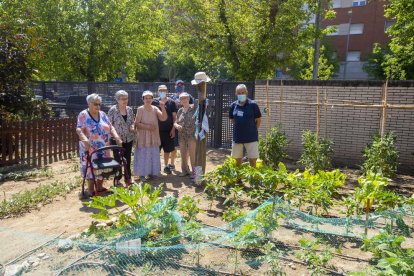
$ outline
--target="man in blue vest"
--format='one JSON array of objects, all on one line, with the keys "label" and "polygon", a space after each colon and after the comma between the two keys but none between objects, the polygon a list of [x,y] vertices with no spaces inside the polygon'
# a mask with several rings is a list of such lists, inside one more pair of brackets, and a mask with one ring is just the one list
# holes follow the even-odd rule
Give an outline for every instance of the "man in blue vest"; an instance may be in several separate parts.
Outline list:
[{"label": "man in blue vest", "polygon": [[248,93],[247,87],[243,84],[239,84],[236,88],[237,101],[233,102],[230,108],[229,117],[233,124],[232,157],[236,159],[237,165],[241,165],[243,156],[243,150],[245,147],[250,165],[254,167],[256,166],[256,161],[259,156],[258,141],[258,130],[261,120],[261,113],[257,103],[247,97]]}]

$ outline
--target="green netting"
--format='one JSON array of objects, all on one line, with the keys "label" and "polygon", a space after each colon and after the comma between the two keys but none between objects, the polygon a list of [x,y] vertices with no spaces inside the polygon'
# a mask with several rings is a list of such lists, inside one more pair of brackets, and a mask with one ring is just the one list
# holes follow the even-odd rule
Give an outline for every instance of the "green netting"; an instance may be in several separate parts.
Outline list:
[{"label": "green netting", "polygon": [[[179,234],[166,238],[160,237],[142,239],[142,245],[128,248],[120,244],[148,236],[150,229],[143,227],[136,228],[132,227],[125,228],[122,236],[99,239],[95,236],[76,235],[65,239],[53,239],[48,243],[16,259],[6,262],[8,267],[12,265],[23,265],[22,274],[51,275],[198,275],[213,275],[236,274],[238,270],[251,275],[264,275],[269,269],[269,265],[256,258],[264,255],[261,246],[268,241],[272,241],[283,253],[284,258],[288,260],[294,260],[294,255],[299,249],[290,247],[277,237],[282,231],[322,234],[329,236],[333,239],[362,239],[364,231],[365,218],[357,216],[338,218],[329,218],[317,217],[300,211],[278,197],[275,202],[273,217],[281,217],[278,221],[279,225],[275,230],[264,231],[267,224],[263,216],[267,212],[272,209],[272,199],[267,201],[244,216],[230,223],[218,227],[200,224],[197,233],[190,238],[183,219],[175,210],[171,214],[177,225]],[[412,221],[414,217],[413,206],[405,206],[397,209],[373,213],[369,217],[369,228],[374,233],[384,227],[387,221],[398,216],[402,216],[408,221]],[[53,237],[46,235],[29,233],[1,227],[0,232],[5,233],[11,238],[18,240],[28,239],[43,242]],[[67,241],[68,249],[62,249],[62,241]],[[248,235],[241,238],[239,234],[247,229]],[[135,252],[130,255],[124,252]]]}]

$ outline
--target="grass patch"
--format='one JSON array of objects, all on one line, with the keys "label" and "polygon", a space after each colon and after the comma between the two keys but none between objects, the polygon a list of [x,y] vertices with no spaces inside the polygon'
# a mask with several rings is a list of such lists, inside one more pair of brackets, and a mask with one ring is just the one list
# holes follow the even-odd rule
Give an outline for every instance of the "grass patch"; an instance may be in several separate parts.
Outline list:
[{"label": "grass patch", "polygon": [[3,174],[0,173],[0,181],[13,180],[15,181],[35,177],[49,177],[53,175],[53,171],[49,168],[45,167],[45,168],[38,169],[34,169],[27,171],[21,171],[11,172]]},{"label": "grass patch", "polygon": [[68,182],[56,181],[50,184],[46,185],[41,185],[32,190],[28,190],[15,194],[8,200],[5,198],[0,204],[0,218],[3,218],[9,215],[19,215],[39,207],[39,205],[43,205],[52,202],[55,197],[60,195],[65,197],[69,193],[73,190],[81,186],[81,181],[80,177],[75,177],[72,182]]}]

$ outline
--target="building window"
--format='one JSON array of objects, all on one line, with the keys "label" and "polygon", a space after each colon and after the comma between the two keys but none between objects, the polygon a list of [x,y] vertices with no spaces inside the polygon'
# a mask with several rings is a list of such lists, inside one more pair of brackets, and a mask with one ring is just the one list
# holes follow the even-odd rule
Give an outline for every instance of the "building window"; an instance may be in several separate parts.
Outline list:
[{"label": "building window", "polygon": [[331,25],[326,27],[327,29],[329,28],[331,32],[326,35],[329,36],[334,36],[339,35],[339,26],[337,25]]},{"label": "building window", "polygon": [[333,9],[337,8],[341,8],[341,0],[333,0],[332,3],[332,8],[335,8]]},{"label": "building window", "polygon": [[360,56],[361,52],[359,51],[350,51],[349,53],[348,51],[347,58],[346,62],[347,61],[360,61]]},{"label": "building window", "polygon": [[396,23],[396,21],[394,20],[387,20],[385,21],[384,32],[387,31],[388,28]]},{"label": "building window", "polygon": [[350,31],[349,29],[350,34],[362,34],[363,32],[363,30],[364,24],[351,24],[350,27]]},{"label": "building window", "polygon": [[352,6],[365,6],[366,4],[366,0],[357,0],[359,1],[354,1],[352,2]]}]

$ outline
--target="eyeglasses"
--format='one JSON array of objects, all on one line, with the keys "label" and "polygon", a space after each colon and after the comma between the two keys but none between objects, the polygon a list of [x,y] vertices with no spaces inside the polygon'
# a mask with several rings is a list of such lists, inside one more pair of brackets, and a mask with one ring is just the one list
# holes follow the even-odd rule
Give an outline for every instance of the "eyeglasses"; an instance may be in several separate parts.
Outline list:
[{"label": "eyeglasses", "polygon": [[175,86],[184,86],[184,84],[183,83],[179,83]]},{"label": "eyeglasses", "polygon": [[126,98],[120,98],[119,100],[123,101],[127,101],[128,99],[128,97],[124,97]]},{"label": "eyeglasses", "polygon": [[101,103],[93,103],[94,106],[101,106]]}]

